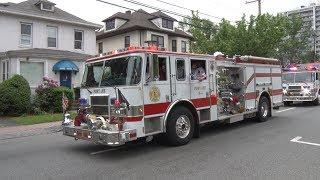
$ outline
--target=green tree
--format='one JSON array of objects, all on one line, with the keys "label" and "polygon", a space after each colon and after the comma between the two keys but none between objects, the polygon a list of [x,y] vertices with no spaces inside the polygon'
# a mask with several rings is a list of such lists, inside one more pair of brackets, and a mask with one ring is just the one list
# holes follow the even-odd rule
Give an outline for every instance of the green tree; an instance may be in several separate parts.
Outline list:
[{"label": "green tree", "polygon": [[306,61],[312,57],[314,53],[313,50],[307,50],[311,47],[308,47],[308,38],[310,37],[311,33],[310,28],[311,30],[311,25],[307,25],[303,26],[303,22],[301,18],[298,16],[291,16],[286,19],[285,28],[286,35],[282,40],[279,45],[277,50],[276,57],[282,61],[284,63],[300,61]]},{"label": "green tree", "polygon": [[219,25],[219,28],[214,38],[214,42],[216,45],[214,51],[217,51],[222,52],[229,55],[233,54],[234,55],[235,50],[236,46],[235,48],[236,38],[235,40],[236,34],[236,27],[234,26],[228,21],[224,19],[223,19]]},{"label": "green tree", "polygon": [[194,39],[192,43],[190,43],[190,50],[191,52],[200,53],[208,53],[213,52],[214,48],[215,50],[214,38],[218,28],[219,27],[209,20],[200,18],[197,11],[192,11],[191,13],[191,17],[187,18],[184,18],[183,23],[180,23],[180,27],[184,30],[192,34]]},{"label": "green tree", "polygon": [[296,17],[292,18],[282,15],[276,15],[264,14],[256,17],[252,15],[247,21],[244,15],[241,20],[235,23],[232,23],[224,19],[219,24],[215,24],[206,19],[202,19],[199,17],[197,12],[192,12],[192,17],[183,20],[187,24],[181,24],[182,29],[183,28],[193,35],[194,41],[191,45],[191,51],[198,53],[212,53],[216,51],[220,51],[230,56],[236,55],[249,55],[269,57],[273,57],[281,59],[290,59],[298,57],[301,58],[302,51],[306,49],[308,29],[305,29],[302,33],[302,20]]}]

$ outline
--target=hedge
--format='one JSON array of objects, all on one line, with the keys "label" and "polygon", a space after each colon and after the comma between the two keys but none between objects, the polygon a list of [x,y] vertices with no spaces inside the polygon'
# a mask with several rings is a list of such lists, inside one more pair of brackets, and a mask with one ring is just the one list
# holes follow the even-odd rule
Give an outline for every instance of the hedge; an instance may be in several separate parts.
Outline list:
[{"label": "hedge", "polygon": [[14,75],[13,77],[7,80],[6,80],[0,84],[0,114],[5,115],[21,115],[27,113],[29,110],[31,105],[30,101],[31,97],[31,92],[30,87],[28,82],[23,76],[19,75]]},{"label": "hedge", "polygon": [[53,88],[49,88],[42,91],[40,92],[42,93],[38,93],[37,92],[36,101],[38,105],[42,111],[51,112],[56,112],[54,113],[62,112],[62,99],[63,93],[65,94],[69,101],[69,104],[68,109],[69,111],[73,103],[74,98],[74,94],[72,90],[68,88],[62,87],[55,87]]}]

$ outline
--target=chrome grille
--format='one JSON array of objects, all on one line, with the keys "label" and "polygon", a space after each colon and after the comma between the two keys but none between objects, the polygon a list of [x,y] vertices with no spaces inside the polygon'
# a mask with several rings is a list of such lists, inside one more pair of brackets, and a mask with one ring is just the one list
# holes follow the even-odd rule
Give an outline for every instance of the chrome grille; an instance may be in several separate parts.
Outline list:
[{"label": "chrome grille", "polygon": [[95,114],[96,115],[101,115],[105,116],[109,115],[109,96],[100,96],[102,95],[96,96],[92,95],[90,98],[91,106],[91,113]]},{"label": "chrome grille", "polygon": [[301,90],[301,86],[289,86],[288,89],[291,90]]},{"label": "chrome grille", "polygon": [[91,105],[108,105],[108,96],[91,96]]}]

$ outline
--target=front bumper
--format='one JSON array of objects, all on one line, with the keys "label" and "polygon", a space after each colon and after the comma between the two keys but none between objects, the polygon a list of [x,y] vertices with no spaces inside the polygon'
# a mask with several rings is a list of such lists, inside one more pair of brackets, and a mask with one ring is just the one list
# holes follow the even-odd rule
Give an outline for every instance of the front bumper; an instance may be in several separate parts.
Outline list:
[{"label": "front bumper", "polygon": [[298,102],[309,101],[313,101],[318,97],[314,96],[283,96],[283,101],[291,101]]},{"label": "front bumper", "polygon": [[69,136],[74,138],[77,139],[87,140],[92,142],[106,145],[111,146],[119,146],[125,144],[126,142],[136,140],[137,138],[136,130],[133,129],[115,132],[111,131],[103,130],[93,130],[81,128],[81,126],[75,126],[71,125],[69,126],[64,126],[63,129],[63,135]]}]

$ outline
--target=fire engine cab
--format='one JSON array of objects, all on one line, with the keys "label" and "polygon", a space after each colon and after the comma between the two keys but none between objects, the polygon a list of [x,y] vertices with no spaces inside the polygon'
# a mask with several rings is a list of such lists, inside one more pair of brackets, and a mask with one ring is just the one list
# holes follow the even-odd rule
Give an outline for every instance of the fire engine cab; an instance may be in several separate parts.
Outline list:
[{"label": "fire engine cab", "polygon": [[285,105],[290,105],[294,102],[310,102],[315,105],[319,105],[319,94],[320,82],[319,78],[320,74],[320,63],[308,63],[306,64],[291,64],[287,66],[287,67],[283,69],[283,100]]},{"label": "fire engine cab", "polygon": [[265,121],[272,115],[272,109],[282,105],[281,69],[279,61],[275,59],[247,56],[237,56],[229,58],[221,54],[216,56],[211,55],[169,52],[157,47],[131,47],[124,50],[120,50],[87,60],[81,90],[80,108],[77,115],[72,124],[64,126],[63,134],[69,136],[111,146],[117,146],[142,138],[150,139],[156,135],[160,136],[168,143],[172,145],[183,145],[189,142],[192,137],[199,137],[201,125],[216,121],[223,121],[229,123],[237,122],[246,118],[256,117],[258,121]]}]

